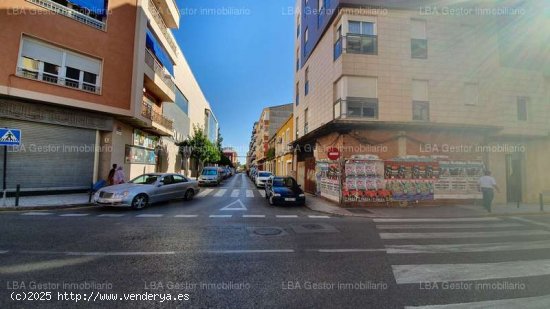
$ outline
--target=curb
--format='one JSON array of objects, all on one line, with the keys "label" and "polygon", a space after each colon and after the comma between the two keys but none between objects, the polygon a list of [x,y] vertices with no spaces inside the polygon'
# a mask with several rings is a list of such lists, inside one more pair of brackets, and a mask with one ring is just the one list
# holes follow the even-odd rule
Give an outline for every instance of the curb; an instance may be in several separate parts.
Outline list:
[{"label": "curb", "polygon": [[17,206],[19,207],[12,206],[0,207],[0,212],[18,212],[22,211],[45,210],[54,210],[67,209],[82,208],[94,206],[94,204],[88,203],[84,204],[76,204],[60,205],[38,206]]}]

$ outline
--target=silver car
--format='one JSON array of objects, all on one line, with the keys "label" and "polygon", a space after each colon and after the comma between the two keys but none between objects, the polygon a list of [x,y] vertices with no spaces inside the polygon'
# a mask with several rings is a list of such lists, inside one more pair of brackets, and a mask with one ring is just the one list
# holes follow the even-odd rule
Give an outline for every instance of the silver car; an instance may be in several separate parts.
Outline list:
[{"label": "silver car", "polygon": [[104,206],[130,207],[134,209],[142,209],[153,203],[182,198],[186,200],[191,200],[199,191],[198,182],[187,178],[179,174],[163,173],[153,173],[141,175],[135,178],[127,183],[105,187],[97,191],[94,196],[94,204]]}]

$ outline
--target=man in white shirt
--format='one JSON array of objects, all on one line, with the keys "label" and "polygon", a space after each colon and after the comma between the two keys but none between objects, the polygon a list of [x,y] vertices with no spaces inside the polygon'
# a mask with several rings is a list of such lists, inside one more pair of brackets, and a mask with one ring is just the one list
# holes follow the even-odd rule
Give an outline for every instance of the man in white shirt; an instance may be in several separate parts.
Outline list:
[{"label": "man in white shirt", "polygon": [[495,179],[491,176],[491,172],[487,170],[484,176],[480,177],[478,183],[483,196],[483,205],[485,209],[489,212],[491,212],[491,207],[492,201],[494,197],[494,190],[500,192]]}]

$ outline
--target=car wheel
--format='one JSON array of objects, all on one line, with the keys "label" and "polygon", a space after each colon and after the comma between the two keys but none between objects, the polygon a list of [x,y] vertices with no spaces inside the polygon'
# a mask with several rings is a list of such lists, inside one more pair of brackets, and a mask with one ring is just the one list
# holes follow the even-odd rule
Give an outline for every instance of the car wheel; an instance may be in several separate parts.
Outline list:
[{"label": "car wheel", "polygon": [[139,210],[143,209],[148,206],[148,196],[145,194],[139,194],[133,198],[131,205],[132,209]]},{"label": "car wheel", "polygon": [[184,199],[184,200],[189,201],[193,199],[194,195],[194,191],[193,189],[189,189],[185,192]]}]

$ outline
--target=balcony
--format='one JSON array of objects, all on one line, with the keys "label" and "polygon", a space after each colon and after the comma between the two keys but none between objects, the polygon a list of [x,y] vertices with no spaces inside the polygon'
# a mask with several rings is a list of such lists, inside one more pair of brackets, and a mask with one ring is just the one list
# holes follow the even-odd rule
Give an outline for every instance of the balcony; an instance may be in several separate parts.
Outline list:
[{"label": "balcony", "polygon": [[96,94],[101,94],[101,88],[100,86],[68,78],[40,71],[34,71],[19,67],[18,66],[16,73],[17,76],[25,78],[39,81],[55,85],[73,89],[79,90]]},{"label": "balcony", "polygon": [[72,19],[97,29],[105,31],[106,29],[106,24],[103,22],[90,16],[81,13],[68,7],[52,1],[50,0],[26,0],[29,2],[41,7]]},{"label": "balcony", "polygon": [[[165,22],[153,0],[149,0],[148,6],[148,10],[151,15],[159,27],[162,34],[165,39],[172,50],[177,56],[178,52],[178,48],[174,38],[168,27]],[[167,1],[173,1],[169,0]]]},{"label": "balcony", "polygon": [[378,98],[349,98],[345,100],[340,99],[335,102],[333,108],[333,119],[357,119],[374,120],[378,119]]},{"label": "balcony", "polygon": [[334,60],[336,60],[340,57],[342,53],[354,54],[377,55],[378,53],[378,44],[376,35],[366,35],[354,34],[348,33],[347,36],[342,36],[335,42],[334,47]]},{"label": "balcony", "polygon": [[158,134],[167,136],[172,135],[173,127],[173,121],[167,118],[159,113],[154,111],[150,105],[143,100],[141,108],[141,116],[152,121],[152,131]]},{"label": "balcony", "polygon": [[165,24],[170,28],[178,28],[179,26],[180,14],[179,9],[177,5],[176,0],[150,0],[149,5],[151,8],[151,3],[155,7],[158,13],[162,18]]},{"label": "balcony", "polygon": [[172,77],[168,71],[157,61],[150,51],[146,49],[145,52],[145,62],[147,66],[145,73],[148,78],[145,82],[145,86],[152,91],[160,98],[165,101],[175,102],[175,84]]}]

